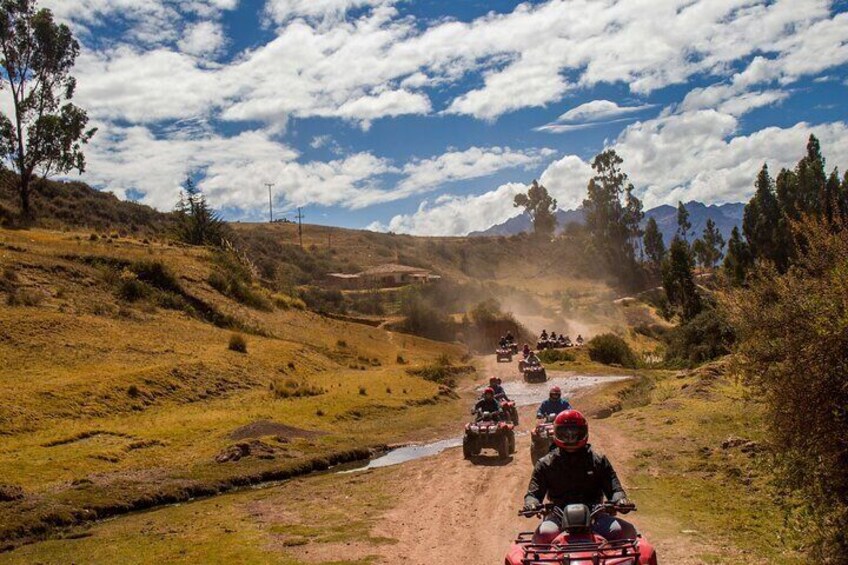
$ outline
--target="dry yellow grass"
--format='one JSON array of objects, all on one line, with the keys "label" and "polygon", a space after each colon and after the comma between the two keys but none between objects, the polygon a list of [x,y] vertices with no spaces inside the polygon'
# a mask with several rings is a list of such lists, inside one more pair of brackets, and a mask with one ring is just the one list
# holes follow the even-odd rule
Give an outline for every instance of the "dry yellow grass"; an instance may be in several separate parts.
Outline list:
[{"label": "dry yellow grass", "polygon": [[[185,484],[226,484],[240,476],[251,476],[353,448],[391,441],[417,429],[430,415],[457,409],[452,402],[438,402],[438,385],[407,374],[408,367],[428,363],[445,354],[457,359],[463,354],[458,347],[328,319],[296,309],[254,310],[214,291],[207,281],[212,268],[207,250],[125,239],[89,241],[88,235],[35,230],[23,232],[0,231],[0,271],[5,281],[0,288],[0,403],[0,483],[22,486],[28,495],[23,502],[1,504],[0,532],[33,526],[45,508],[57,505],[70,516],[73,509],[125,503]],[[129,263],[159,261],[170,271],[194,309],[172,309],[150,300],[120,301],[109,269]],[[249,457],[236,462],[215,463],[215,455],[234,443],[229,433],[261,419],[320,433],[314,437],[275,445],[274,461]],[[272,390],[272,383],[291,378],[324,393],[316,396],[283,398]],[[24,288],[43,297],[36,306],[7,306],[7,296]],[[233,324],[242,329],[247,342],[247,354],[228,350]],[[225,317],[221,328],[208,322],[198,304]],[[411,365],[396,364],[401,354]]]}]

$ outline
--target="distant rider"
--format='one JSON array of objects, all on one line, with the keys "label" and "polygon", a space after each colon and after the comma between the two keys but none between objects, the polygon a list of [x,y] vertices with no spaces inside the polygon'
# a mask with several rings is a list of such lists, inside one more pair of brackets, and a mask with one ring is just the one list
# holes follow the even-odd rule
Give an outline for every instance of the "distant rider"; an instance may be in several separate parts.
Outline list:
[{"label": "distant rider", "polygon": [[501,395],[503,396],[503,400],[509,400],[506,393],[504,388],[502,386],[502,382],[500,378],[492,376],[489,380],[489,388],[493,390],[495,397],[496,398]]},{"label": "distant rider", "polygon": [[515,342],[515,339],[511,331],[508,331],[505,336],[506,341],[511,344]]},{"label": "distant rider", "polygon": [[504,336],[500,338],[499,343],[499,347],[502,349],[506,348],[508,344],[507,338]]},{"label": "distant rider", "polygon": [[[525,498],[525,510],[536,510],[546,498],[559,508],[572,504],[584,504],[590,507],[603,502],[604,498],[614,503],[626,505],[630,503],[613,467],[605,456],[594,451],[588,443],[588,423],[581,413],[575,410],[566,410],[557,416],[554,423],[554,442],[556,447],[536,463]],[[634,539],[638,536],[635,526],[624,520],[600,513],[594,525],[595,532],[608,540]],[[534,533],[534,543],[550,544],[561,532],[561,514],[550,512]]]},{"label": "distant rider", "polygon": [[557,335],[553,330],[550,334],[550,341],[557,341]]},{"label": "distant rider", "polygon": [[491,387],[487,387],[483,393],[483,397],[475,404],[473,413],[478,414],[485,412],[489,412],[498,416],[502,414],[500,403],[495,398],[495,392]]},{"label": "distant rider", "polygon": [[537,355],[534,351],[530,351],[525,360],[525,364],[531,366],[537,366],[541,365],[541,361]]},{"label": "distant rider", "polygon": [[563,411],[573,409],[567,399],[563,399],[561,389],[555,386],[550,389],[549,398],[542,403],[537,411],[537,418],[542,419],[551,414],[558,414]]},{"label": "distant rider", "polygon": [[532,352],[530,348],[529,344],[524,344],[522,352],[523,357],[526,359]]},{"label": "distant rider", "polygon": [[584,342],[582,335],[578,334],[577,339],[576,337],[576,342],[578,346],[582,346]]},{"label": "distant rider", "polygon": [[548,335],[545,329],[543,329],[540,336],[540,341],[547,341],[548,337]]}]

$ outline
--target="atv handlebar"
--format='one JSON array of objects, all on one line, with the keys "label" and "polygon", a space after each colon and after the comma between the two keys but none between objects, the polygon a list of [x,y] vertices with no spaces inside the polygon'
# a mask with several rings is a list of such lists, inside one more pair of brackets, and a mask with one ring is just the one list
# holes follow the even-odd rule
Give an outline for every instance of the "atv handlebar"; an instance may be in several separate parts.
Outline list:
[{"label": "atv handlebar", "polygon": [[[590,517],[592,520],[599,514],[605,514],[614,515],[619,512],[626,513],[637,510],[636,505],[632,503],[628,504],[621,504],[609,502],[604,503],[592,506]],[[528,518],[535,518],[533,517],[543,518],[561,506],[551,503],[546,503],[540,505],[533,509],[523,509],[518,512],[518,515]]]}]

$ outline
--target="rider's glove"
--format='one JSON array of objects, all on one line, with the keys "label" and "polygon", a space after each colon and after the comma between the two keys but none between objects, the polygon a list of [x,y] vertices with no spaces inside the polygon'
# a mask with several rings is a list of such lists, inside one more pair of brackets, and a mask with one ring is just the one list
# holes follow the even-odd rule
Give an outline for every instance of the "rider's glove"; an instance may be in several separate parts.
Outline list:
[{"label": "rider's glove", "polygon": [[[627,497],[626,494],[619,492],[614,495],[612,501],[614,504],[625,507],[634,505]],[[621,514],[626,514],[630,512],[630,510],[625,508],[620,510]]]},{"label": "rider's glove", "polygon": [[533,498],[529,497],[525,499],[524,507],[524,511],[531,512],[529,511],[534,511],[538,509],[540,505],[539,501]]}]

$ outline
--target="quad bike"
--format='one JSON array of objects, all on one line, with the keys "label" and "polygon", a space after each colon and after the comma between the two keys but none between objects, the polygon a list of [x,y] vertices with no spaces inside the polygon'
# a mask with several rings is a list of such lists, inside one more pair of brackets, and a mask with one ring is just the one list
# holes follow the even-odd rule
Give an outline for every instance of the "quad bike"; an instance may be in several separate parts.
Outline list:
[{"label": "quad bike", "polygon": [[475,421],[466,425],[463,440],[463,455],[466,460],[479,455],[482,449],[492,449],[496,450],[500,459],[505,459],[515,452],[515,441],[514,424],[504,421],[498,421],[498,416],[489,412],[478,412]]},{"label": "quad bike", "polygon": [[508,400],[504,394],[499,394],[494,397],[500,404],[503,411],[508,417],[510,422],[515,426],[519,426],[519,418],[517,409],[514,401]]},{"label": "quad bike", "polygon": [[524,364],[522,371],[524,381],[528,383],[542,383],[547,381],[546,369],[541,365],[530,365]]},{"label": "quad bike", "polygon": [[544,456],[550,451],[553,444],[554,430],[554,420],[557,414],[548,414],[544,420],[539,420],[536,426],[531,432],[531,444],[530,448],[531,460],[534,466],[539,459]]},{"label": "quad bike", "polygon": [[550,341],[547,339],[541,339],[537,341],[537,345],[536,350],[541,351],[550,347]]},{"label": "quad bike", "polygon": [[582,337],[578,337],[575,343],[576,347],[582,347],[584,344],[584,340]]},{"label": "quad bike", "polygon": [[511,348],[507,347],[500,347],[496,349],[496,360],[498,363],[503,360],[509,363],[512,361],[513,353]]},{"label": "quad bike", "polygon": [[519,351],[519,349],[518,344],[514,341],[510,342],[509,341],[507,345],[511,351],[513,355],[517,355]]},{"label": "quad bike", "polygon": [[562,532],[550,543],[534,543],[534,532],[522,532],[514,542],[505,559],[505,565],[530,565],[553,564],[588,565],[657,565],[656,552],[651,544],[639,534],[636,539],[608,540],[593,532],[593,526],[599,514],[603,513],[613,515],[617,512],[627,512],[636,510],[635,505],[622,505],[607,503],[590,508],[582,504],[575,504],[560,508],[550,504],[545,504],[534,510],[520,510],[519,515],[530,518],[537,517],[542,518],[552,512],[561,516]]}]

